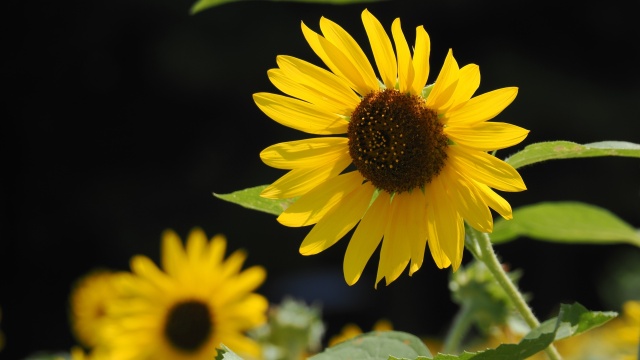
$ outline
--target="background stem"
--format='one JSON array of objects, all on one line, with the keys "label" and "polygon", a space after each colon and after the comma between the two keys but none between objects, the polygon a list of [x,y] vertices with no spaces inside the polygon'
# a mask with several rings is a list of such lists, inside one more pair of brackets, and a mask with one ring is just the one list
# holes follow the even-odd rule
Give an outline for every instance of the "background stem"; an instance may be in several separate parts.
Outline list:
[{"label": "background stem", "polygon": [[443,347],[443,353],[448,354],[457,354],[461,343],[464,337],[472,323],[472,315],[473,313],[471,304],[464,303],[459,310],[455,317],[452,325],[447,333]]}]

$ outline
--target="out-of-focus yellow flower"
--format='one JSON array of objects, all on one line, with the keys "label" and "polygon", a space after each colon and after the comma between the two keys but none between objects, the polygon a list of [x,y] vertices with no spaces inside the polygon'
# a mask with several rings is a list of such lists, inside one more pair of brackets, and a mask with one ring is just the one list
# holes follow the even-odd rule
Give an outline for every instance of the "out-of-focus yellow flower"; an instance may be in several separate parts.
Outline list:
[{"label": "out-of-focus yellow flower", "polygon": [[[358,325],[351,323],[347,323],[349,324],[344,325],[339,334],[332,336],[329,340],[328,345],[332,346],[344,341],[351,339],[363,333],[362,329]],[[372,331],[390,331],[394,329],[391,322],[385,319],[379,319],[373,326]]]},{"label": "out-of-focus yellow flower", "polygon": [[217,349],[222,343],[241,356],[259,356],[261,347],[244,333],[265,323],[268,304],[266,297],[252,292],[265,281],[266,273],[264,267],[256,266],[240,271],[247,255],[242,251],[236,251],[225,259],[226,239],[219,234],[209,241],[202,228],[195,228],[190,232],[185,247],[175,231],[166,230],[162,238],[162,269],[158,268],[148,257],[139,255],[132,258],[131,263],[132,274],[123,285],[124,297],[111,302],[107,309],[108,322],[101,334],[101,344],[107,347],[114,359],[121,360],[212,360],[216,355]]},{"label": "out-of-focus yellow flower", "polygon": [[119,296],[116,284],[118,280],[127,275],[127,272],[115,272],[104,269],[98,269],[90,272],[79,279],[74,285],[71,291],[70,300],[70,320],[72,331],[78,342],[86,347],[92,347],[97,345],[100,328],[103,324],[106,311],[106,304]]}]

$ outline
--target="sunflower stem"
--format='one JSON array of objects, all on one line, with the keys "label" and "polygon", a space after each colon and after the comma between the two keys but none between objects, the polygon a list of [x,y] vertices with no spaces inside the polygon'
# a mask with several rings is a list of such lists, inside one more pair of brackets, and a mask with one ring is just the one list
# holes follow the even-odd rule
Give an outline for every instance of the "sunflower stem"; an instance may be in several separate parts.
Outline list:
[{"label": "sunflower stem", "polygon": [[463,339],[470,327],[473,321],[473,317],[472,304],[464,303],[459,310],[454,319],[452,325],[446,335],[443,347],[443,353],[448,354],[457,354],[458,351]]},{"label": "sunflower stem", "polygon": [[[498,283],[504,290],[511,300],[514,306],[531,329],[539,327],[540,323],[515,284],[509,277],[499,260],[493,248],[488,234],[479,231],[471,227],[467,227],[470,231],[477,244],[480,251],[480,256],[476,258],[483,262],[492,274]],[[545,351],[548,357],[552,360],[561,360],[562,358],[552,343]]]}]

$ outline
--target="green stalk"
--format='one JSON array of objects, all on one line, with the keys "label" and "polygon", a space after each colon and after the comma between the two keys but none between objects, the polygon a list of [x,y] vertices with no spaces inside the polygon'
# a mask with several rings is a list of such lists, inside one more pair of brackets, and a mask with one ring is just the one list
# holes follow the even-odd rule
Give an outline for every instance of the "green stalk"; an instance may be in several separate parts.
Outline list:
[{"label": "green stalk", "polygon": [[456,354],[464,337],[468,331],[472,324],[473,316],[472,306],[468,303],[464,303],[456,315],[454,319],[453,323],[446,336],[443,348],[443,353],[448,354]]},{"label": "green stalk", "polygon": [[[531,329],[538,327],[541,324],[534,314],[524,298],[515,285],[508,276],[497,257],[493,248],[488,234],[476,230],[469,226],[467,228],[477,244],[480,251],[479,257],[474,250],[474,255],[485,264],[496,280],[510,298],[514,306]],[[552,360],[562,360],[561,356],[552,343],[545,351],[548,357]]]}]

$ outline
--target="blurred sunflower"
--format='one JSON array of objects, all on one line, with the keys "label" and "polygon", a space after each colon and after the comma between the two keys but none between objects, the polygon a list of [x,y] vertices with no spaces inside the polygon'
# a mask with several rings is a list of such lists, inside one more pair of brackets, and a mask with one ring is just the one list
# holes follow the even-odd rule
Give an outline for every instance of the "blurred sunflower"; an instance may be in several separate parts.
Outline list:
[{"label": "blurred sunflower", "polygon": [[381,80],[376,77],[373,67],[356,41],[340,26],[323,17],[320,21],[321,36],[302,23],[302,31],[308,43],[330,71],[290,56],[277,56],[278,69],[268,70],[269,79],[280,90],[289,96],[257,92],[253,97],[257,105],[267,116],[284,125],[310,134],[332,135],[271,145],[259,154],[266,165],[291,171],[264,189],[261,196],[274,199],[299,198],[278,217],[279,223],[294,227],[315,225],[302,242],[300,252],[304,255],[316,254],[333,245],[359,223],[351,238],[344,259],[344,277],[349,285],[356,283],[373,252],[382,241],[376,284],[385,277],[387,285],[395,280],[409,264],[410,276],[421,267],[427,243],[437,267],[457,269],[461,262],[464,243],[464,221],[482,232],[492,232],[493,221],[489,206],[508,220],[513,216],[510,204],[490,188],[506,191],[521,191],[527,189],[515,168],[487,153],[517,144],[527,136],[528,130],[506,123],[489,122],[516,98],[517,87],[502,88],[472,98],[480,83],[479,67],[473,63],[460,69],[450,49],[435,83],[425,87],[429,72],[430,38],[422,26],[417,27],[413,55],[402,31],[399,18],[394,20],[391,29],[395,51],[391,41],[380,22],[366,9],[362,17]]},{"label": "blurred sunflower", "polygon": [[148,257],[138,255],[131,259],[132,275],[123,286],[123,292],[130,297],[112,302],[108,308],[109,323],[104,332],[104,344],[111,352],[112,357],[119,360],[144,359],[212,360],[216,355],[216,348],[223,344],[239,354],[250,356],[258,356],[261,350],[256,342],[245,335],[247,331],[265,323],[268,304],[266,298],[253,292],[265,280],[266,272],[262,267],[256,266],[240,271],[247,254],[241,251],[235,251],[225,260],[226,239],[221,235],[215,236],[209,243],[203,230],[196,228],[189,233],[185,249],[177,234],[169,229],[162,235],[162,271]]},{"label": "blurred sunflower", "polygon": [[78,342],[88,348],[95,346],[98,342],[100,328],[104,322],[106,311],[106,304],[119,296],[116,283],[120,279],[124,276],[126,276],[126,272],[115,272],[104,269],[99,269],[90,272],[76,281],[72,288],[70,296],[70,307],[69,312],[72,331]]}]

